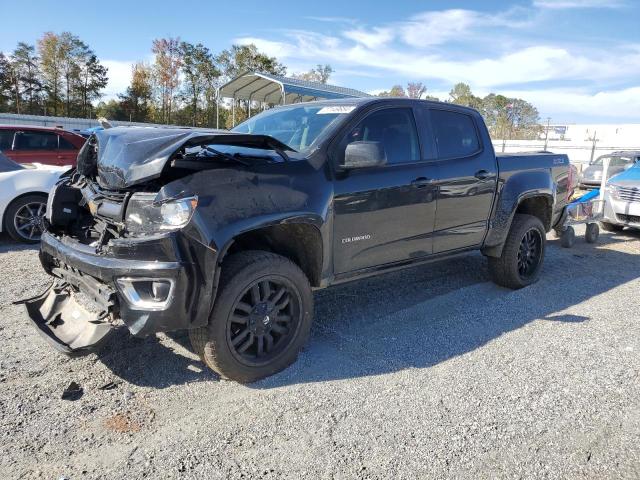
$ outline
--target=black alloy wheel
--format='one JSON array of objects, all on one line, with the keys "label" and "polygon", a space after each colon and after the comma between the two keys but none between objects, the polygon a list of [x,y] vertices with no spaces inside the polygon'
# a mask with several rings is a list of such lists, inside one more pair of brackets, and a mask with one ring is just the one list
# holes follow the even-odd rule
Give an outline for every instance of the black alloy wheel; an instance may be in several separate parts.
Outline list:
[{"label": "black alloy wheel", "polygon": [[189,334],[194,350],[208,366],[223,378],[245,383],[256,381],[283,370],[294,362],[309,337],[313,316],[313,296],[308,277],[292,260],[271,252],[250,250],[231,254],[223,263],[216,300],[207,325],[189,330]]},{"label": "black alloy wheel", "polygon": [[301,321],[301,299],[296,290],[287,279],[277,276],[268,276],[260,279],[252,284],[241,293],[235,303],[227,324],[227,340],[234,356],[241,362],[250,366],[257,366],[269,363],[289,346],[295,337]]},{"label": "black alloy wheel", "polygon": [[490,273],[493,281],[497,284],[512,289],[518,289],[530,285],[538,280],[542,268],[546,246],[546,230],[540,219],[532,215],[517,213],[514,217],[508,234],[499,257],[489,256],[488,260]]},{"label": "black alloy wheel", "polygon": [[518,272],[523,279],[527,279],[536,274],[540,264],[542,251],[542,239],[539,230],[535,228],[532,228],[526,232],[521,241],[517,256],[518,268]]}]

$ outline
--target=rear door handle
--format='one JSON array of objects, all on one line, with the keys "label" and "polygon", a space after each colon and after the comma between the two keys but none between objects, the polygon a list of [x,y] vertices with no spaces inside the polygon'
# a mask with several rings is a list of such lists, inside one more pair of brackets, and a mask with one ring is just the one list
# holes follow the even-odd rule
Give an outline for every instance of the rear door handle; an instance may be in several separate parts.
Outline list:
[{"label": "rear door handle", "polygon": [[478,179],[483,180],[484,180],[490,177],[491,175],[492,174],[488,171],[483,169],[478,171],[473,175]]},{"label": "rear door handle", "polygon": [[433,183],[433,179],[430,179],[426,177],[418,177],[411,182],[411,185],[420,188],[430,185]]}]

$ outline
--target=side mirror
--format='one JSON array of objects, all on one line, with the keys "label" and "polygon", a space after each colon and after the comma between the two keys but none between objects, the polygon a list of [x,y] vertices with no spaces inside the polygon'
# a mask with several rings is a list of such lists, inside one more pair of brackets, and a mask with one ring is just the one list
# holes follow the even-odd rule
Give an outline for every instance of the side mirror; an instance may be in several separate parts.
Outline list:
[{"label": "side mirror", "polygon": [[343,169],[352,169],[365,168],[385,165],[387,161],[384,148],[381,142],[369,141],[355,141],[347,145],[345,152],[344,162],[342,166]]}]

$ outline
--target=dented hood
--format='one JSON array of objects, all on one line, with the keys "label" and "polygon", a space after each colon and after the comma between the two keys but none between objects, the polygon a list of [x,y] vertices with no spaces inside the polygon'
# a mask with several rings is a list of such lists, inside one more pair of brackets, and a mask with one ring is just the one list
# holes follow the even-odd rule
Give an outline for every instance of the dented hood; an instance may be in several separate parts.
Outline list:
[{"label": "dented hood", "polygon": [[117,127],[95,132],[98,148],[95,169],[79,156],[78,163],[78,171],[85,174],[92,170],[97,173],[99,183],[105,188],[113,189],[126,188],[159,177],[170,158],[179,148],[201,145],[229,145],[287,151],[293,151],[292,149],[275,138],[264,135],[242,134],[220,130],[206,131],[181,128],[126,127]]}]

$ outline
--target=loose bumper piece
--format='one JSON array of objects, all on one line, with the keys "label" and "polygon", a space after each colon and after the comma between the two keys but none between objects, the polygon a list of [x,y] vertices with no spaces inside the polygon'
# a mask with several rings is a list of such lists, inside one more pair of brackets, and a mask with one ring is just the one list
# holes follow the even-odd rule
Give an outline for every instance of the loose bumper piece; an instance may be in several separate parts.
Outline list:
[{"label": "loose bumper piece", "polygon": [[113,331],[113,326],[100,318],[100,314],[92,313],[77,301],[76,297],[68,284],[58,284],[54,283],[41,295],[21,301],[25,308],[26,315],[31,322],[45,338],[58,350],[68,354],[92,350],[104,342]]}]

